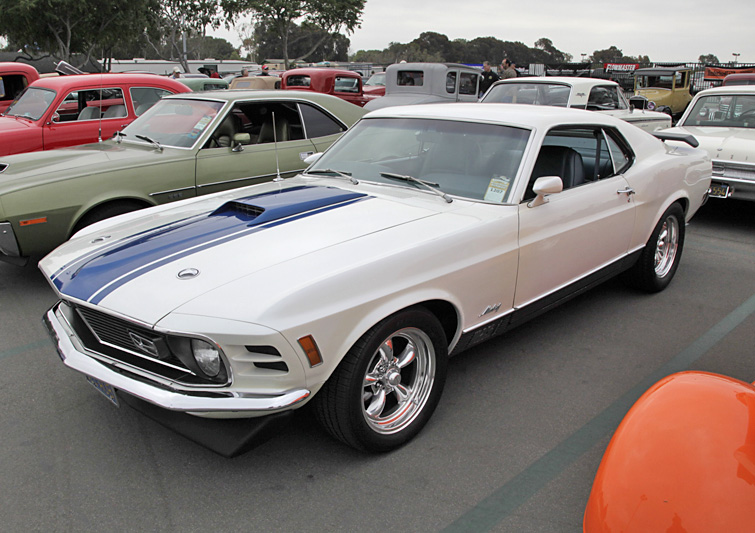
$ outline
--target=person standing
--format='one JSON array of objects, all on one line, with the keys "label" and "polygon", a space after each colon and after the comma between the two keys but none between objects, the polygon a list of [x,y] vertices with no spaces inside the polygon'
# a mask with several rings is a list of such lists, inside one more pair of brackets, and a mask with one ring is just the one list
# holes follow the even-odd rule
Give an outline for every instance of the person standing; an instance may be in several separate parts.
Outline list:
[{"label": "person standing", "polygon": [[510,60],[507,58],[502,61],[501,67],[502,69],[501,79],[508,79],[517,77],[517,74]]},{"label": "person standing", "polygon": [[484,94],[494,82],[500,79],[498,75],[493,71],[491,69],[489,61],[484,61],[483,66],[483,72],[481,76],[480,89],[480,97]]}]

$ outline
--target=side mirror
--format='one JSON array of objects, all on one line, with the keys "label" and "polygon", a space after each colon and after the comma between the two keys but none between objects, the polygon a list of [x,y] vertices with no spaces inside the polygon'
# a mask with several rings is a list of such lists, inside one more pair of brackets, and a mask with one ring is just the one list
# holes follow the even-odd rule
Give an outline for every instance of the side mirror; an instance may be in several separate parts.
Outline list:
[{"label": "side mirror", "polygon": [[60,122],[60,116],[58,112],[56,112],[52,114],[51,120],[53,123],[57,123]]},{"label": "side mirror", "polygon": [[528,203],[528,207],[532,208],[549,202],[545,195],[560,193],[563,189],[563,182],[561,178],[557,176],[544,176],[537,179],[534,184],[533,191],[536,195],[535,199]]},{"label": "side mirror", "polygon": [[243,151],[243,145],[247,145],[251,143],[251,137],[249,133],[236,133],[233,137],[233,146],[232,151],[239,152]]},{"label": "side mirror", "polygon": [[315,153],[308,156],[303,159],[303,162],[309,166],[309,165],[313,164],[319,160],[322,155],[322,152],[318,152],[320,153]]}]

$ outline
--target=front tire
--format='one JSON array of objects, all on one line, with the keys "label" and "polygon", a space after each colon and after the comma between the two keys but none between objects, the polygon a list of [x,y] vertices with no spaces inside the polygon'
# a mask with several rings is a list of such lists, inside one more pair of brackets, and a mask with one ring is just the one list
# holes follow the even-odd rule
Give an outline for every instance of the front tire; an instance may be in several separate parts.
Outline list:
[{"label": "front tire", "polygon": [[659,292],[667,287],[677,270],[682,253],[685,234],[685,222],[682,208],[678,203],[674,203],[665,211],[651,235],[636,264],[625,274],[625,280],[632,286],[648,292]]},{"label": "front tire", "polygon": [[417,307],[400,312],[380,322],[363,335],[349,351],[314,400],[315,412],[319,421],[332,436],[357,449],[373,452],[383,452],[397,448],[416,436],[432,415],[439,401],[445,381],[447,366],[447,344],[445,335],[437,319],[425,308]]}]

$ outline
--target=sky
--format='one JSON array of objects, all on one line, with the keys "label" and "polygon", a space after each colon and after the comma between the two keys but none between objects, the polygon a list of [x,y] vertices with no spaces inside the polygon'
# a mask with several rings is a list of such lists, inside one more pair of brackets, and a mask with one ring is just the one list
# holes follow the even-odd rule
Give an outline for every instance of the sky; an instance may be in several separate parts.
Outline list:
[{"label": "sky", "polygon": [[[755,63],[755,3],[751,0],[637,0],[618,2],[614,0],[528,0],[512,2],[497,0],[478,0],[467,2],[456,0],[366,0],[361,27],[349,36],[351,43],[350,52],[387,48],[391,42],[409,43],[426,30],[446,35],[450,40],[492,36],[503,41],[519,41],[531,47],[541,37],[549,38],[557,49],[571,54],[575,60],[581,60],[582,54],[590,55],[595,51],[615,46],[628,56],[648,55],[655,62],[676,61],[695,62],[702,54],[715,54],[723,63],[734,60],[733,52],[741,54],[736,59],[740,62]],[[228,40],[238,47],[240,40],[234,31],[219,30],[210,33]],[[479,58],[496,63],[503,58]]]}]

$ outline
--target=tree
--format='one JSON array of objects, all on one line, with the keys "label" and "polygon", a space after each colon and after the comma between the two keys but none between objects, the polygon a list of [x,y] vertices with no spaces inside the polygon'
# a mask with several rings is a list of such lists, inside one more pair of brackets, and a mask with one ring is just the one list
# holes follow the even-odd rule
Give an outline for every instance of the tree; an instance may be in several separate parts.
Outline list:
[{"label": "tree", "polygon": [[324,33],[319,41],[312,44],[309,50],[303,52],[297,59],[303,59],[316,50],[329,36],[333,37],[343,32],[349,34],[361,24],[361,16],[364,9],[365,0],[219,0],[226,15],[232,20],[239,16],[251,13],[262,23],[279,37],[284,64],[288,69],[290,54],[289,47],[294,43],[292,36],[297,26],[295,21],[303,18],[306,23],[320,28]]},{"label": "tree", "polygon": [[720,62],[716,55],[712,54],[706,54],[704,55],[700,55],[698,59],[699,62],[705,64],[711,65],[715,65],[720,64]]},{"label": "tree", "polygon": [[616,63],[621,62],[624,56],[622,51],[615,46],[612,46],[607,49],[601,50],[595,50],[589,60],[593,63]]},{"label": "tree", "polygon": [[[153,50],[160,58],[168,60],[179,60],[185,72],[189,72],[187,56],[184,52],[183,39],[189,36],[196,35],[204,37],[207,26],[217,27],[221,24],[218,16],[219,0],[159,0],[159,8],[153,12],[150,22],[150,27],[144,31],[144,36]],[[161,42],[167,45],[167,52],[160,47]]]},{"label": "tree", "polygon": [[568,63],[572,61],[572,55],[561,51],[556,48],[555,47],[550,39],[546,38],[541,38],[534,43],[535,48],[544,51],[549,56],[547,63]]},{"label": "tree", "polygon": [[36,54],[46,53],[58,59],[70,61],[74,53],[82,54],[83,58],[79,65],[87,63],[97,47],[108,46],[120,39],[128,39],[140,33],[148,18],[157,7],[157,0],[130,0],[126,2],[103,2],[99,0],[0,0],[0,35],[5,35],[10,43]]}]

